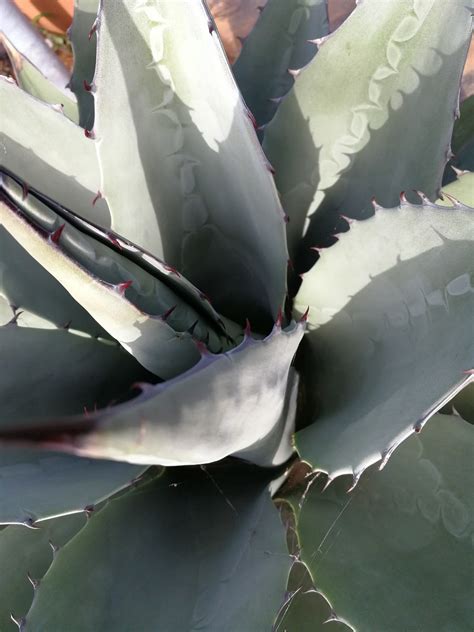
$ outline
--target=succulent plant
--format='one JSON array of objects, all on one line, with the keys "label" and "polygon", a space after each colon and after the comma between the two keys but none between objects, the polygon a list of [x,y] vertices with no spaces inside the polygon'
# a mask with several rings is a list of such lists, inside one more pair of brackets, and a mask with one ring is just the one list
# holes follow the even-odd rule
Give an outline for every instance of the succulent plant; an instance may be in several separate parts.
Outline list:
[{"label": "succulent plant", "polygon": [[0,78],[1,125],[0,236],[0,521],[0,629],[30,631],[155,631],[316,632],[320,630],[472,630],[474,620],[470,591],[474,509],[472,496],[474,200],[472,97],[458,109],[459,85],[471,34],[471,0],[363,0],[343,25],[329,36],[325,0],[269,0],[232,70],[227,63],[212,16],[202,0],[78,0],[71,33],[76,65],[67,89],[55,86],[2,35],[18,81]]}]

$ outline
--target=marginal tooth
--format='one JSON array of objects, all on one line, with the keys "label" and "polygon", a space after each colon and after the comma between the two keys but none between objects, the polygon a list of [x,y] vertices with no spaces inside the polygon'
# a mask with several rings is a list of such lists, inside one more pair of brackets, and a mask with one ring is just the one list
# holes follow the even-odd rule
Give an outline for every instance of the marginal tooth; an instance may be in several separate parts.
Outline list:
[{"label": "marginal tooth", "polygon": [[164,321],[166,321],[172,313],[173,313],[177,306],[175,304],[161,315],[161,319]]},{"label": "marginal tooth", "polygon": [[92,202],[92,207],[93,205],[94,207],[98,200],[102,198],[102,193],[99,191],[98,190]]},{"label": "marginal tooth", "polygon": [[307,322],[310,309],[309,305],[301,317],[299,321],[300,322],[304,323]]},{"label": "marginal tooth", "polygon": [[302,70],[303,69],[288,69],[288,73],[296,80],[298,76],[299,76]]},{"label": "marginal tooth", "polygon": [[359,481],[362,474],[362,471],[358,472],[354,472],[353,475],[353,480],[352,485],[348,488],[346,493],[349,493],[353,491],[357,485]]},{"label": "marginal tooth", "polygon": [[133,283],[132,279],[127,281],[123,282],[115,285],[114,287],[116,291],[123,295],[127,289],[131,287]]},{"label": "marginal tooth", "polygon": [[380,210],[384,208],[379,204],[374,196],[371,200],[371,203],[375,212],[379,211]]}]

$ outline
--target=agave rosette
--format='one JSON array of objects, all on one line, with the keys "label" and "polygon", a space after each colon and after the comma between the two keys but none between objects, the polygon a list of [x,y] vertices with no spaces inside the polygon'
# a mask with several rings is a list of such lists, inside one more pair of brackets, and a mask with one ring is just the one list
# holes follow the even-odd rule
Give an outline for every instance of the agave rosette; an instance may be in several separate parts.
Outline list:
[{"label": "agave rosette", "polygon": [[76,63],[67,89],[58,88],[3,35],[17,82],[1,77],[0,198],[0,348],[5,367],[0,378],[0,539],[0,629],[33,630],[113,630],[233,631],[352,629],[469,629],[469,558],[474,510],[468,490],[472,445],[474,175],[470,173],[473,142],[470,99],[458,110],[459,86],[472,29],[470,8],[461,0],[364,0],[342,26],[330,35],[326,0],[268,0],[233,69],[229,67],[211,14],[202,0],[77,0],[71,33]]}]

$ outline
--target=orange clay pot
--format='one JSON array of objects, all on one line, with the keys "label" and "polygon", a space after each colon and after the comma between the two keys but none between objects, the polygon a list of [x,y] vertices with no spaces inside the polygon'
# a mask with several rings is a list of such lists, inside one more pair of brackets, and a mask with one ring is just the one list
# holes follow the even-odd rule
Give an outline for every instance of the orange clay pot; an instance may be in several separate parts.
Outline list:
[{"label": "orange clay pot", "polygon": [[74,0],[13,0],[18,8],[31,20],[43,13],[47,14],[39,20],[38,24],[49,31],[57,33],[65,33],[71,23],[74,9]]}]

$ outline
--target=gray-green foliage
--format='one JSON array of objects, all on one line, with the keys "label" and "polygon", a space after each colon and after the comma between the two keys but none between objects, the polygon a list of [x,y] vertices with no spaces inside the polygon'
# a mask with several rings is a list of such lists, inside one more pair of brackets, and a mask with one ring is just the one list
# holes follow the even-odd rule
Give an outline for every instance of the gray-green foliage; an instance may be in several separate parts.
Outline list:
[{"label": "gray-green foliage", "polygon": [[[309,632],[359,630],[469,630],[474,624],[469,592],[471,572],[474,330],[473,326],[474,176],[472,172],[472,98],[463,102],[456,125],[458,89],[471,31],[472,0],[363,0],[342,28],[329,36],[325,0],[269,0],[236,65],[234,80],[208,9],[202,0],[76,0],[71,36],[76,63],[67,90],[59,90],[3,37],[20,85],[0,77],[0,568],[0,630],[82,631],[103,629],[156,631]],[[267,158],[253,128],[254,116]]]}]

